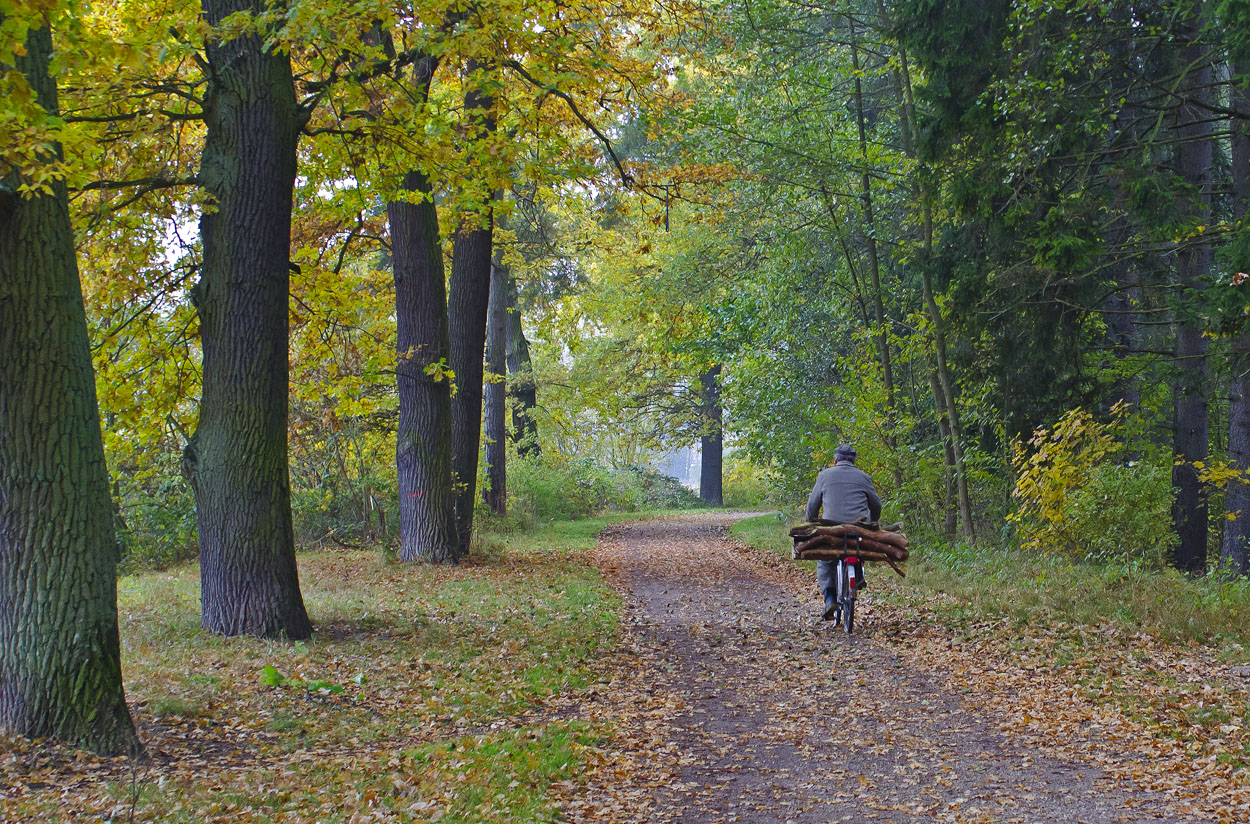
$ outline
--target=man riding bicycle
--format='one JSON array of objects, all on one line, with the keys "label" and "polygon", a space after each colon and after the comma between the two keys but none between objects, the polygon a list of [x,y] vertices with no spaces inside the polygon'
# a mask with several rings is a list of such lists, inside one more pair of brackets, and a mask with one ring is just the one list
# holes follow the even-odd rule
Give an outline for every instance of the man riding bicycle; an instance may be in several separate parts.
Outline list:
[{"label": "man riding bicycle", "polygon": [[[858,521],[878,521],[881,513],[881,503],[870,477],[856,466],[857,452],[850,444],[842,444],[835,449],[835,465],[820,472],[807,502],[805,517],[808,522],[822,517],[826,520],[842,523],[854,523]],[[836,582],[836,561],[819,561],[817,572],[818,581],[826,605],[821,619],[832,620],[838,617]],[[860,589],[864,586],[863,567],[861,562],[856,569]]]}]

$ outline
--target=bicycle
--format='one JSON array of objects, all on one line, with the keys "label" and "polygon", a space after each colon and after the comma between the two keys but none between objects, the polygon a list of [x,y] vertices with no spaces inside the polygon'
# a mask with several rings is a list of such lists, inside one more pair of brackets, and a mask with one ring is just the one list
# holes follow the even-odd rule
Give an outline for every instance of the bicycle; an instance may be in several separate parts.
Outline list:
[{"label": "bicycle", "polygon": [[840,620],[848,634],[853,633],[855,604],[859,581],[856,575],[856,565],[860,563],[860,559],[855,556],[846,555],[838,559],[836,563],[835,575],[837,612],[834,618],[835,627]]}]

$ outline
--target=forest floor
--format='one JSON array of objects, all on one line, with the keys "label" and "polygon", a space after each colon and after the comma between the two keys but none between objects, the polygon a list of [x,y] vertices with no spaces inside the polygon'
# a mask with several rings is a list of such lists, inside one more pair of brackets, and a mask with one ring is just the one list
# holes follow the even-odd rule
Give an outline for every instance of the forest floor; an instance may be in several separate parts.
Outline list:
[{"label": "forest floor", "polygon": [[[1240,596],[1147,572],[1140,577],[1091,568],[1075,574],[1102,577],[1075,591],[1052,565],[1014,567],[1000,551],[965,557],[936,547],[914,551],[905,581],[884,568],[871,570],[853,636],[820,620],[813,570],[789,560],[784,523],[718,511],[638,519],[640,513],[486,533],[467,562],[453,568],[401,564],[375,547],[314,549],[299,554],[302,589],[318,634],[307,643],[211,636],[199,629],[197,566],[125,576],[118,586],[126,692],[146,753],[141,759],[102,759],[61,745],[0,736],[0,822],[211,822],[285,824],[618,822],[1008,822],[1032,824],[1250,821],[1250,670]],[[999,564],[993,581],[969,572],[979,563]]]},{"label": "forest floor", "polygon": [[146,752],[142,758],[102,758],[51,742],[0,736],[0,823],[93,822],[356,824],[375,822],[532,824],[556,817],[547,793],[553,781],[570,778],[600,734],[575,718],[554,718],[543,706],[552,695],[576,694],[598,679],[596,663],[618,636],[618,597],[584,558],[606,524],[636,514],[538,525],[533,529],[483,534],[472,555],[456,568],[402,564],[376,546],[311,548],[299,554],[300,584],[317,635],[306,642],[213,636],[200,630],[198,565],[127,575],[118,582],[123,666],[128,702]]},{"label": "forest floor", "polygon": [[566,816],[574,822],[1088,822],[1244,822],[1250,820],[1250,779],[1232,755],[1245,752],[1239,719],[1246,712],[1246,668],[1225,666],[1199,648],[1170,646],[1146,636],[1104,627],[1076,654],[1073,634],[1050,627],[1011,627],[1000,621],[971,621],[955,629],[915,599],[896,597],[903,585],[885,566],[871,571],[853,636],[819,619],[820,601],[811,571],[726,538],[732,516],[716,512],[614,527],[603,537],[594,559],[625,598],[624,638],[612,660],[610,681],[565,707],[564,714],[612,724],[616,735],[596,748],[585,776],[557,784]]}]

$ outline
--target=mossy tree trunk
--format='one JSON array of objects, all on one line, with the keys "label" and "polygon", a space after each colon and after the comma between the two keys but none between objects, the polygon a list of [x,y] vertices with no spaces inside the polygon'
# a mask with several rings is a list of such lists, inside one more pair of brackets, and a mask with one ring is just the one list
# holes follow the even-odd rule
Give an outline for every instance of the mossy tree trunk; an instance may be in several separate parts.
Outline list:
[{"label": "mossy tree trunk", "polygon": [[[287,441],[288,415],[288,314],[290,230],[297,141],[304,117],[296,102],[289,54],[265,46],[262,35],[250,34],[226,40],[209,39],[206,49],[210,68],[205,105],[206,140],[199,177],[213,204],[201,217],[203,265],[193,296],[199,315],[203,353],[203,386],[198,426],[184,454],[185,467],[196,495],[201,559],[202,623],[205,629],[227,635],[310,637],[312,630],[300,593],[292,528]],[[214,26],[233,13],[263,11],[267,4],[248,0],[203,0],[204,17]]]},{"label": "mossy tree trunk", "polygon": [[[54,182],[51,193],[28,198],[16,196],[17,175],[0,180],[0,728],[30,737],[53,737],[109,755],[135,752],[139,748],[125,700],[121,675],[116,588],[117,539],[101,433],[85,315],[65,185]],[[43,109],[58,114],[57,89],[47,70],[52,49],[51,29],[46,25],[27,34],[25,52],[10,69],[25,75]],[[59,150],[52,150],[45,159],[58,160]]]}]

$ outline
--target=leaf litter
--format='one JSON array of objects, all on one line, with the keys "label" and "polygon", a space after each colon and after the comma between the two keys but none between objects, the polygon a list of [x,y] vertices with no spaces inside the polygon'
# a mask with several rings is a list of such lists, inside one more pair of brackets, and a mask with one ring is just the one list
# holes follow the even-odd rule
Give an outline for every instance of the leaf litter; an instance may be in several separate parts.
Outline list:
[{"label": "leaf litter", "polygon": [[[619,634],[591,571],[551,553],[476,561],[457,570],[398,570],[360,552],[317,555],[309,579],[341,601],[322,608],[319,641],[304,648],[248,639],[205,639],[197,633],[190,582],[174,582],[166,600],[186,607],[180,620],[129,640],[129,658],[144,661],[127,683],[150,755],[146,762],[101,758],[42,742],[0,739],[0,821],[73,820],[193,821],[365,822],[371,821],[774,822],[1242,822],[1250,820],[1246,697],[1250,674],[1205,646],[1173,644],[1114,625],[1023,627],[992,619],[945,623],[917,597],[906,608],[873,592],[908,584],[873,573],[853,637],[820,621],[813,577],[788,562],[726,540],[727,515],[710,513],[613,528],[589,557],[628,600]],[[129,614],[126,622],[168,622],[168,603]],[[593,673],[580,664],[599,655]]]},{"label": "leaf litter", "polygon": [[581,688],[592,676],[586,664],[616,636],[615,598],[593,571],[563,550],[486,552],[453,569],[395,564],[374,552],[320,552],[300,555],[301,578],[319,634],[308,644],[210,636],[198,631],[197,575],[193,567],[126,582],[121,597],[126,689],[146,752],[144,759],[104,759],[54,743],[13,738],[0,739],[0,821],[303,822],[533,822],[553,819],[546,792],[551,781],[569,778],[595,736],[575,719],[557,719],[542,708],[545,697]]},{"label": "leaf litter", "polygon": [[[627,598],[623,640],[606,668],[607,682],[584,699],[575,711],[614,732],[591,756],[583,776],[555,786],[566,817],[572,822],[1010,822],[1240,822],[1250,820],[1246,775],[1221,757],[1241,749],[1241,728],[1233,723],[1178,735],[1175,722],[1196,695],[1244,718],[1246,679],[1226,678],[1223,689],[1210,686],[1210,659],[1199,649],[1169,647],[1157,639],[1097,630],[1103,642],[1089,645],[1087,666],[1117,671],[1119,680],[1102,682],[1101,695],[1040,647],[1062,644],[1062,635],[1034,629],[1034,644],[1021,644],[1018,630],[1000,623],[956,629],[873,596],[872,587],[907,586],[878,571],[860,601],[857,634],[850,636],[818,618],[820,602],[812,576],[789,563],[727,540],[725,514],[702,514],[620,527],[605,535],[594,560]],[[1206,686],[1178,694],[1171,677],[1197,677]]]}]

